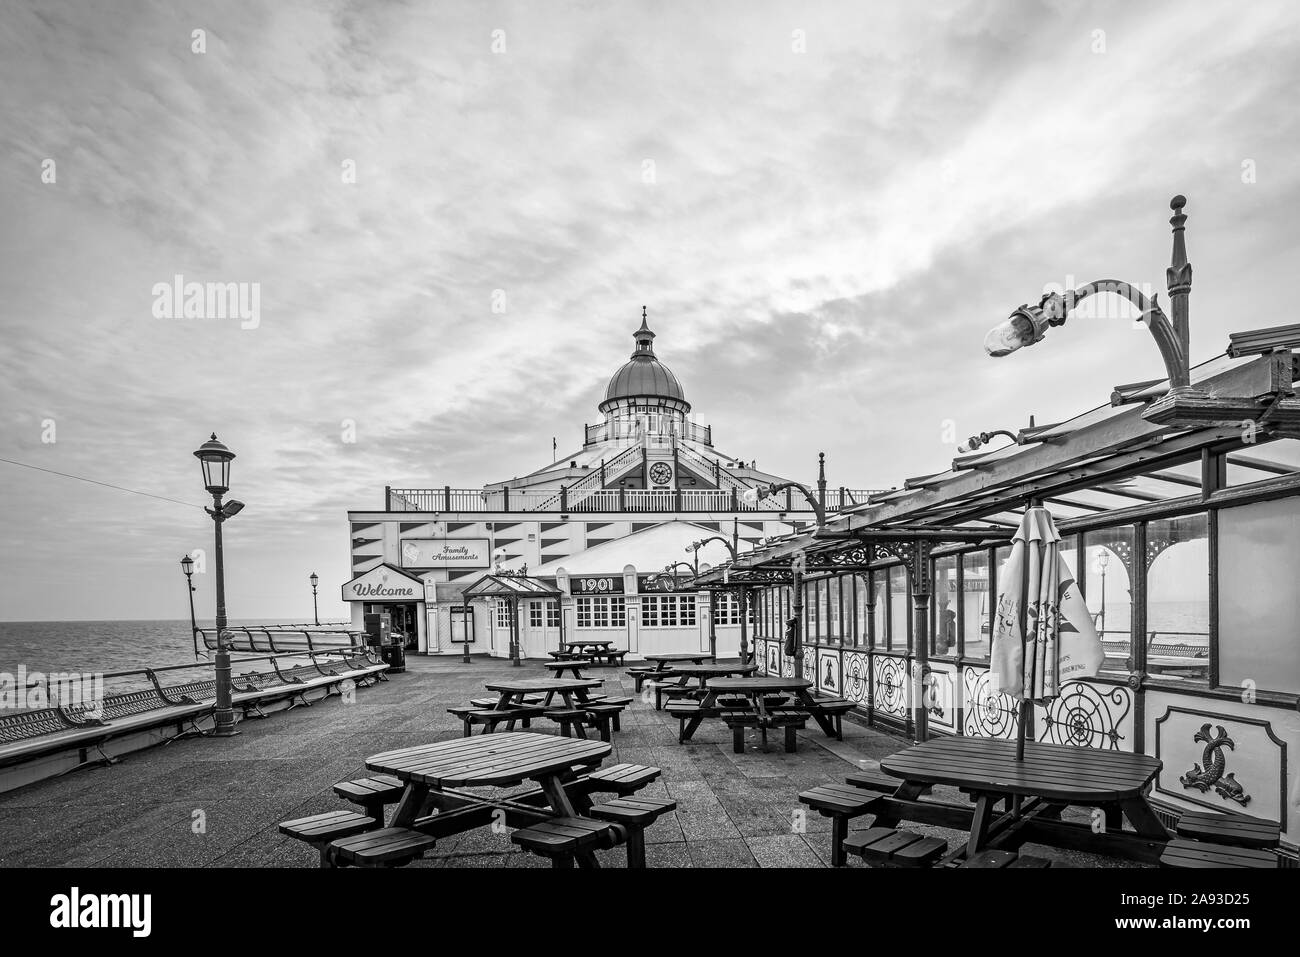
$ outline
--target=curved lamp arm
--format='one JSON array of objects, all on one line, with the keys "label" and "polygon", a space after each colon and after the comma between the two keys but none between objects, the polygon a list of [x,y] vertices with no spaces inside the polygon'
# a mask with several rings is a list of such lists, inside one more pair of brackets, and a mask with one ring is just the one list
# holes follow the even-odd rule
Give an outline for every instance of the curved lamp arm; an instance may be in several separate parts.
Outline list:
[{"label": "curved lamp arm", "polygon": [[[818,498],[806,485],[793,481],[765,486],[757,486],[752,489],[756,494],[755,502],[773,496],[788,488],[799,490],[812,506],[815,512],[817,525],[819,529],[825,525],[825,512]],[[748,500],[749,494],[748,490],[745,494]]]},{"label": "curved lamp arm", "polygon": [[1132,284],[1116,280],[1101,280],[1061,293],[1050,292],[1044,295],[1036,306],[1022,304],[1002,323],[991,330],[985,337],[985,348],[990,356],[1000,357],[1041,341],[1049,327],[1063,325],[1072,309],[1082,300],[1100,293],[1113,293],[1131,302],[1141,313],[1140,318],[1154,338],[1161,354],[1172,392],[1190,387],[1187,299],[1191,284],[1191,267],[1187,260],[1184,238],[1185,215],[1181,212],[1187,200],[1182,195],[1173,197],[1170,206],[1175,214],[1170,220],[1174,236],[1172,262],[1167,272],[1167,286],[1173,304],[1174,320],[1170,320],[1159,306],[1156,296],[1148,297]]},{"label": "curved lamp arm", "polygon": [[686,548],[690,551],[698,552],[698,550],[711,541],[717,541],[723,544],[728,550],[733,561],[737,559],[738,555],[737,551],[728,540],[720,536],[711,536],[692,543]]}]

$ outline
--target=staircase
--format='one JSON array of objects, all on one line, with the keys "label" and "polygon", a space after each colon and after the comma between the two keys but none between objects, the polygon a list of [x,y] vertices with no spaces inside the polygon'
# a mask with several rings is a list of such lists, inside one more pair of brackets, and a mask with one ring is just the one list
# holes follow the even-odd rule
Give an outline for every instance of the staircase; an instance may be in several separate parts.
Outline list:
[{"label": "staircase", "polygon": [[[633,446],[625,450],[610,460],[603,463],[603,467],[595,467],[584,477],[566,489],[568,507],[572,509],[577,507],[582,501],[603,490],[608,483],[615,481],[641,463],[642,459],[642,450],[640,446]],[[560,510],[561,505],[561,494],[557,493],[546,500],[535,510],[542,511]]]}]

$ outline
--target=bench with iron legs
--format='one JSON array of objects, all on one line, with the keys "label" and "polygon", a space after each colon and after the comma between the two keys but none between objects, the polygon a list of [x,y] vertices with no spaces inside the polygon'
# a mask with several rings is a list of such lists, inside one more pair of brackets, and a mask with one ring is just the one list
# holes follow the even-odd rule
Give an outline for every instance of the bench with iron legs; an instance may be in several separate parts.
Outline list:
[{"label": "bench with iron legs", "polygon": [[402,827],[387,827],[336,840],[325,849],[329,862],[335,866],[378,867],[396,867],[405,865],[418,858],[436,845],[436,838],[413,829]]},{"label": "bench with iron legs", "polygon": [[861,789],[845,784],[832,783],[813,788],[799,794],[800,802],[819,812],[822,816],[832,818],[831,863],[833,867],[842,867],[847,861],[842,843],[848,835],[848,822],[852,819],[874,811],[883,799],[870,796]]},{"label": "bench with iron legs", "polygon": [[373,831],[382,827],[382,821],[368,815],[352,811],[337,810],[281,822],[279,828],[280,833],[309,844],[320,852],[320,866],[326,868],[331,866],[328,851],[329,845],[335,840]]},{"label": "bench with iron legs", "polygon": [[1016,851],[997,849],[986,849],[960,863],[960,868],[989,869],[1020,868],[1036,868],[1041,869],[1050,868],[1052,864],[1050,860],[1020,853]]},{"label": "bench with iron legs", "polygon": [[927,837],[908,831],[887,827],[873,827],[867,830],[853,833],[843,841],[842,846],[845,852],[857,855],[870,866],[883,867],[929,867],[936,863],[947,850],[947,841],[934,837]]},{"label": "bench with iron legs", "polygon": [[487,708],[447,708],[448,712],[461,718],[463,725],[463,737],[469,737],[472,733],[472,726],[479,723],[485,727],[483,733],[491,733],[500,724],[505,723],[508,730],[513,730],[516,722],[522,722],[523,728],[530,728],[531,718],[540,717],[545,713],[543,707],[513,707],[505,709]]},{"label": "bench with iron legs", "polygon": [[582,817],[557,817],[513,831],[510,838],[512,842],[550,860],[553,868],[573,868],[575,858],[580,858],[584,866],[599,867],[592,851],[615,846],[626,838],[626,831],[618,825]]},{"label": "bench with iron legs", "polygon": [[366,814],[383,824],[385,806],[399,802],[405,790],[405,785],[395,777],[388,775],[379,775],[336,784],[333,789],[336,795],[362,807]]},{"label": "bench with iron legs", "polygon": [[814,714],[818,714],[830,720],[837,740],[843,740],[842,721],[843,715],[853,710],[855,706],[854,702],[842,699],[819,700],[810,709]]},{"label": "bench with iron legs", "polygon": [[592,807],[588,813],[592,818],[620,825],[626,829],[627,862],[629,868],[646,868],[646,857],[644,831],[661,816],[675,810],[677,806],[676,801],[660,799],[627,797],[615,799]]}]

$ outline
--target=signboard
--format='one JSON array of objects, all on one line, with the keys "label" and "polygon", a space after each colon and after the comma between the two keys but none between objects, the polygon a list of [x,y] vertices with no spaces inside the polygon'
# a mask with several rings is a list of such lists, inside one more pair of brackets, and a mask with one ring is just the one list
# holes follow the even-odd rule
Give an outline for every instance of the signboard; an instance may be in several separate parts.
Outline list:
[{"label": "signboard", "polygon": [[341,586],[343,601],[394,602],[424,601],[425,596],[424,582],[390,565],[382,564]]},{"label": "signboard", "polygon": [[405,568],[486,568],[490,567],[489,541],[484,539],[403,539],[400,543],[401,565]]},{"label": "signboard", "polygon": [[689,577],[678,577],[675,581],[671,574],[660,573],[655,575],[639,575],[637,579],[638,583],[638,591],[642,593],[670,592],[677,591],[694,591]]},{"label": "signboard", "polygon": [[611,594],[624,594],[624,581],[621,575],[612,576],[590,577],[571,577],[570,582],[571,594],[576,595]]}]

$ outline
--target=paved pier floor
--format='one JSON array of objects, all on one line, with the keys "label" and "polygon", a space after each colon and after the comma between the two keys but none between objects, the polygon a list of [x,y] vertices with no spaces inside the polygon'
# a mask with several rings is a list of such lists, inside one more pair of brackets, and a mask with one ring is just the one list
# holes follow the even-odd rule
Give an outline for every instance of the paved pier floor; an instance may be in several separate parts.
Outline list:
[{"label": "paved pier floor", "polygon": [[[537,662],[516,669],[501,660],[410,657],[406,673],[358,692],[350,705],[336,696],[308,707],[240,723],[241,735],[230,739],[191,737],[129,756],[114,766],[89,768],[0,796],[0,866],[316,867],[319,859],[313,848],[277,834],[279,821],[348,806],[332,794],[333,783],[365,775],[363,761],[370,754],[459,736],[462,726],[445,709],[486,693],[482,684],[493,679],[548,676]],[[676,721],[637,698],[624,713],[609,762],[623,761],[659,766],[664,775],[642,793],[675,799],[679,808],[646,831],[650,867],[824,867],[829,853],[829,821],[810,811],[802,834],[797,828],[798,792],[809,787],[837,780],[906,746],[905,739],[845,721],[845,741],[828,740],[814,724],[799,733],[798,754],[785,754],[779,733],[772,736],[770,752],[761,752],[751,731],[747,753],[733,755],[730,731],[720,721],[706,720],[688,745],[676,744]],[[549,866],[544,860],[518,850],[505,835],[483,828],[445,839],[417,867]],[[1053,858],[1059,866],[1115,866],[1117,861],[1035,847],[1032,853]],[[589,675],[605,679],[604,692],[633,694],[626,668],[592,668]],[[908,823],[910,829],[947,837],[954,847],[964,834]],[[599,853],[605,866],[625,866],[622,847]],[[532,729],[554,734],[554,724],[541,719]],[[935,796],[957,801],[961,796],[936,787]]]}]

